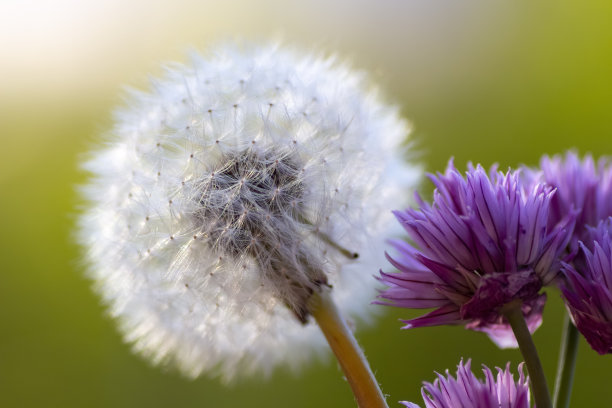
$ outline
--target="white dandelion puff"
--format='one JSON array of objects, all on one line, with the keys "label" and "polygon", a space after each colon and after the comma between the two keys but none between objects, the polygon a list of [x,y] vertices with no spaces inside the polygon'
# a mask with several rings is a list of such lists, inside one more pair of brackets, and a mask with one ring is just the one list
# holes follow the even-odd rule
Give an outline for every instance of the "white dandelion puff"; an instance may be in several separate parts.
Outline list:
[{"label": "white dandelion puff", "polygon": [[89,272],[112,315],[117,318],[126,340],[155,363],[172,364],[193,378],[205,371],[228,379],[255,372],[268,373],[281,362],[296,367],[325,345],[325,339],[309,318],[308,301],[313,293],[331,286],[331,295],[344,315],[366,318],[376,283],[371,276],[381,262],[380,241],[391,224],[388,202],[396,206],[420,172],[402,163],[400,145],[408,133],[407,123],[399,117],[396,108],[383,104],[363,74],[354,72],[332,58],[304,55],[275,46],[246,49],[227,45],[216,49],[206,57],[194,55],[189,65],[171,65],[162,79],[152,81],[150,92],[132,92],[126,107],[119,109],[105,147],[93,153],[84,166],[92,175],[82,191],[87,203],[79,225],[79,239],[86,248]]}]

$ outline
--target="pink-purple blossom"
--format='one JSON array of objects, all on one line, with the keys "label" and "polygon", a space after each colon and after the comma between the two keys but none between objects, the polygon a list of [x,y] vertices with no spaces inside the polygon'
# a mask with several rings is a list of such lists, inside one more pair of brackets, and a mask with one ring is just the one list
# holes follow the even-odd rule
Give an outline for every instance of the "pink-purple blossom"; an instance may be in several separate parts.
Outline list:
[{"label": "pink-purple blossom", "polygon": [[580,252],[571,264],[563,264],[563,271],[566,279],[560,286],[568,309],[576,326],[594,350],[601,354],[607,354],[612,353],[612,217],[605,222],[601,222],[597,228],[588,228],[585,233],[590,236],[584,242],[580,242]]},{"label": "pink-purple blossom", "polygon": [[507,322],[499,310],[506,304],[517,299],[521,299],[523,313],[532,333],[541,323],[541,314],[546,299],[541,289],[557,277],[560,267],[559,256],[568,244],[575,216],[571,213],[554,226],[549,226],[549,211],[555,190],[546,184],[523,183],[518,171],[499,172],[494,168],[488,173],[480,166],[471,166],[464,177],[450,162],[445,173],[429,176],[436,187],[432,205],[417,197],[419,208],[395,212],[396,217],[408,234],[411,244],[397,239],[390,243],[396,251],[387,258],[398,270],[397,274],[381,272],[380,280],[388,287],[380,293],[378,303],[401,307],[434,310],[420,317],[406,321],[406,328],[452,324],[462,324],[470,329],[484,331],[501,347],[516,346],[516,341]]},{"label": "pink-purple blossom", "polygon": [[552,198],[550,208],[549,227],[553,226],[561,221],[569,214],[573,212],[577,215],[574,231],[570,241],[568,251],[571,255],[575,255],[579,248],[578,242],[589,240],[588,226],[595,227],[601,221],[612,215],[612,165],[606,157],[602,157],[596,163],[591,155],[586,155],[581,159],[574,151],[569,151],[565,155],[543,156],[540,162],[540,171],[525,169],[526,178],[535,183],[543,182],[557,189],[557,193]]},{"label": "pink-purple blossom", "polygon": [[[437,373],[437,379],[432,383],[425,382],[421,392],[426,408],[530,408],[529,381],[523,373],[523,362],[518,366],[519,378],[515,381],[508,362],[505,370],[498,368],[496,377],[489,368],[483,365],[484,381],[480,380],[472,373],[469,360],[464,365],[462,360],[457,367],[456,376],[452,376],[447,369],[446,376]],[[418,404],[402,401],[407,408],[419,408]]]}]

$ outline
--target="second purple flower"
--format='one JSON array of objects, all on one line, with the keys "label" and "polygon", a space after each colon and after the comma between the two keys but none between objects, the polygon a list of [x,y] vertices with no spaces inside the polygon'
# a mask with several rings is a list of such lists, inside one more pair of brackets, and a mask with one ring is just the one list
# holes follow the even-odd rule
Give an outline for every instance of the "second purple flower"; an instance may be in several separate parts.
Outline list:
[{"label": "second purple flower", "polygon": [[384,300],[377,303],[417,309],[436,308],[423,316],[407,321],[405,328],[451,324],[464,324],[467,328],[486,332],[499,347],[516,347],[516,341],[508,323],[499,311],[506,304],[517,299],[522,300],[522,310],[531,333],[541,324],[541,315],[546,297],[540,291],[542,287],[553,281],[559,272],[559,255],[567,245],[574,222],[572,214],[551,228],[547,225],[551,199],[555,191],[543,183],[524,187],[517,172],[500,173],[494,168],[488,173],[479,165],[475,168],[470,165],[465,177],[450,162],[445,173],[429,176],[436,187],[432,205],[417,197],[420,208],[394,212],[414,245],[401,241],[391,241],[397,253],[387,258],[398,269],[398,273],[381,273],[380,280],[388,286],[378,297]]},{"label": "second purple flower", "polygon": [[563,264],[563,271],[567,280],[560,285],[568,309],[576,326],[594,350],[603,355],[612,353],[612,217],[605,222],[601,221],[597,228],[588,228],[587,232],[590,236],[586,244],[580,242],[580,252],[572,264]]}]

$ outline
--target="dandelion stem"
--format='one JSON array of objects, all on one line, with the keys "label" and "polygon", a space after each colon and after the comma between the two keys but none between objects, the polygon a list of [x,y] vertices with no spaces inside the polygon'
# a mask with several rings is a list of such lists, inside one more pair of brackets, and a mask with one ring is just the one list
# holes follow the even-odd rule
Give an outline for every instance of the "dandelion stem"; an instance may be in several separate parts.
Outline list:
[{"label": "dandelion stem", "polygon": [[572,388],[577,353],[579,341],[579,334],[577,329],[572,322],[568,314],[566,314],[558,363],[554,395],[554,408],[565,408],[569,407]]},{"label": "dandelion stem", "polygon": [[552,408],[550,397],[543,368],[541,363],[534,343],[524,318],[521,306],[522,302],[518,299],[505,305],[502,309],[502,313],[509,322],[511,326],[528,369],[530,379],[530,383],[537,408]]},{"label": "dandelion stem", "polygon": [[366,358],[355,338],[343,319],[330,296],[328,291],[324,290],[320,293],[316,293],[312,296],[310,306],[311,312],[326,338],[340,365],[351,387],[359,408],[388,408],[387,404]]}]

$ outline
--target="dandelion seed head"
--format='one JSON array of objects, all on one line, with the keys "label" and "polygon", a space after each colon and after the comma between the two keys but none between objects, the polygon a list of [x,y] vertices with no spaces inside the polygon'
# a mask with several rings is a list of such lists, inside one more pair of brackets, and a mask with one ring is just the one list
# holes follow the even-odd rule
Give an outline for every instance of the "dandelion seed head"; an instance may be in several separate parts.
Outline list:
[{"label": "dandelion seed head", "polygon": [[[420,176],[417,168],[403,164],[400,145],[408,133],[407,123],[399,117],[397,109],[384,104],[363,75],[330,58],[303,54],[277,46],[242,48],[230,45],[218,47],[206,56],[194,54],[189,65],[169,65],[163,78],[152,81],[150,92],[132,91],[124,108],[117,110],[114,128],[108,134],[106,147],[93,153],[84,166],[92,175],[82,192],[88,203],[80,220],[79,239],[87,250],[89,273],[129,343],[155,363],[173,364],[192,378],[206,371],[228,379],[255,372],[267,373],[282,362],[296,368],[326,343],[308,317],[307,302],[312,293],[324,286],[333,287],[332,294],[340,309],[349,316],[365,318],[374,284],[367,267],[380,263],[380,238],[389,224],[386,203],[403,199],[404,191]],[[359,253],[359,259],[347,257],[342,248]]]}]

